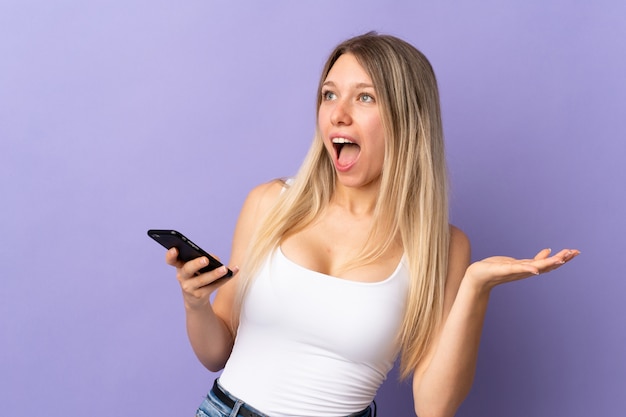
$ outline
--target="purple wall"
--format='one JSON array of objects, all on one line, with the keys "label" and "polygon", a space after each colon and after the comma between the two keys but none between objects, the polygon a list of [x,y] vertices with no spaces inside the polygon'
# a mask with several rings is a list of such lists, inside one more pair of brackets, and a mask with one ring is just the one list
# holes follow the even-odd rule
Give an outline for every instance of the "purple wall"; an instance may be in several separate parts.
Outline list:
[{"label": "purple wall", "polygon": [[[501,253],[525,258],[543,247],[579,247],[583,254],[572,264],[551,274],[494,290],[485,328],[476,383],[458,416],[508,417],[619,416],[625,411],[626,341],[624,258],[626,151],[626,4],[622,0],[585,2],[563,1],[476,2],[368,1],[323,2],[109,1],[3,0],[0,5],[0,275],[0,415],[16,417],[38,414],[54,416],[106,416],[145,415],[164,416],[191,415],[214,377],[198,364],[186,340],[182,302],[172,271],[163,264],[164,252],[144,234],[149,227],[174,227],[227,260],[234,222],[247,191],[258,182],[295,173],[312,138],[316,79],[328,52],[342,39],[372,29],[401,36],[422,49],[431,60],[439,77],[453,188],[452,218],[472,238],[474,259]],[[382,389],[378,399],[381,417],[409,416],[412,408],[408,386],[397,387],[393,377]]]}]

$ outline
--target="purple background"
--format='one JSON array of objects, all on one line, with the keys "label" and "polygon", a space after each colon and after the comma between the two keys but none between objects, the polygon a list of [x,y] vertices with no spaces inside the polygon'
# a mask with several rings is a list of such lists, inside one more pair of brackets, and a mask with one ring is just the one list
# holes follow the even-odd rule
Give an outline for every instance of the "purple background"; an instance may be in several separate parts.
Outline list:
[{"label": "purple background", "polygon": [[[583,253],[574,263],[549,275],[495,289],[487,316],[475,386],[458,415],[491,417],[622,416],[626,407],[626,308],[623,270],[626,158],[626,3],[622,1],[521,1],[513,2],[335,1],[295,2],[4,0],[0,3],[0,388],[0,415],[16,417],[38,414],[54,416],[192,415],[214,378],[196,361],[186,338],[180,290],[172,272],[163,262],[164,251],[146,237],[147,228],[176,228],[227,260],[230,240],[241,203],[252,185],[296,172],[313,135],[316,82],[324,59],[337,42],[372,29],[406,38],[428,55],[439,78],[452,184],[452,219],[471,236],[474,260],[498,253],[527,258],[543,247],[578,247]],[[379,393],[380,417],[409,416],[413,407],[407,385],[397,386],[394,373]]]}]

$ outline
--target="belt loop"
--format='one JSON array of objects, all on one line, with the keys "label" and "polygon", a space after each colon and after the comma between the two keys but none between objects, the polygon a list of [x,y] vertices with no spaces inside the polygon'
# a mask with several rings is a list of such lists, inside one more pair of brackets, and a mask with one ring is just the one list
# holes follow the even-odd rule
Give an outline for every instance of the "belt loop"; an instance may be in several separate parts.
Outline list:
[{"label": "belt loop", "polygon": [[239,415],[239,411],[242,405],[243,405],[243,401],[239,400],[237,400],[234,405],[230,414],[230,417],[236,417]]}]

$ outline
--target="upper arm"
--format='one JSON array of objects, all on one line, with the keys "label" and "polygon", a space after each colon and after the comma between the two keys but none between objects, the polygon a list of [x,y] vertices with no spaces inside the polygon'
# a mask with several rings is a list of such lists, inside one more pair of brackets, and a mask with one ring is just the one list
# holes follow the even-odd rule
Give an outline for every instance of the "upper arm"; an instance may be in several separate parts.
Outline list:
[{"label": "upper arm", "polygon": [[470,242],[464,232],[454,226],[450,226],[450,238],[447,273],[445,284],[443,310],[442,318],[439,327],[434,336],[433,341],[429,347],[427,352],[416,368],[413,377],[413,383],[419,383],[421,376],[428,366],[432,358],[438,342],[440,333],[454,302],[462,280],[466,270],[469,265],[471,254]]},{"label": "upper arm", "polygon": [[[275,203],[278,196],[284,186],[283,182],[279,180],[275,180],[270,182],[262,184],[254,188],[248,195],[243,205],[236,225],[232,243],[231,256],[229,264],[232,267],[242,265],[250,241],[263,220],[269,212]],[[231,323],[232,311],[238,286],[239,274],[236,274],[233,278],[228,281],[218,289],[213,304],[213,309],[216,315],[222,319],[225,323]],[[234,334],[234,329],[229,330]]]},{"label": "upper arm", "polygon": [[454,226],[450,226],[450,243],[448,269],[445,286],[443,319],[442,322],[444,322],[454,302],[457,293],[466,270],[470,263],[471,251],[469,239],[464,232]]}]

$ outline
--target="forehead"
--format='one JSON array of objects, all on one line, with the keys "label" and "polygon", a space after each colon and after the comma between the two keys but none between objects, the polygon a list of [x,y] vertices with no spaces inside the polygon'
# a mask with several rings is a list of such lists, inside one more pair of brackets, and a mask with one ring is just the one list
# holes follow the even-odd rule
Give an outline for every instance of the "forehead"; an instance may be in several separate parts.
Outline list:
[{"label": "forehead", "polygon": [[326,76],[325,83],[333,83],[337,84],[342,83],[354,84],[359,83],[372,84],[371,78],[369,75],[353,54],[348,53],[340,56],[335,62]]}]

